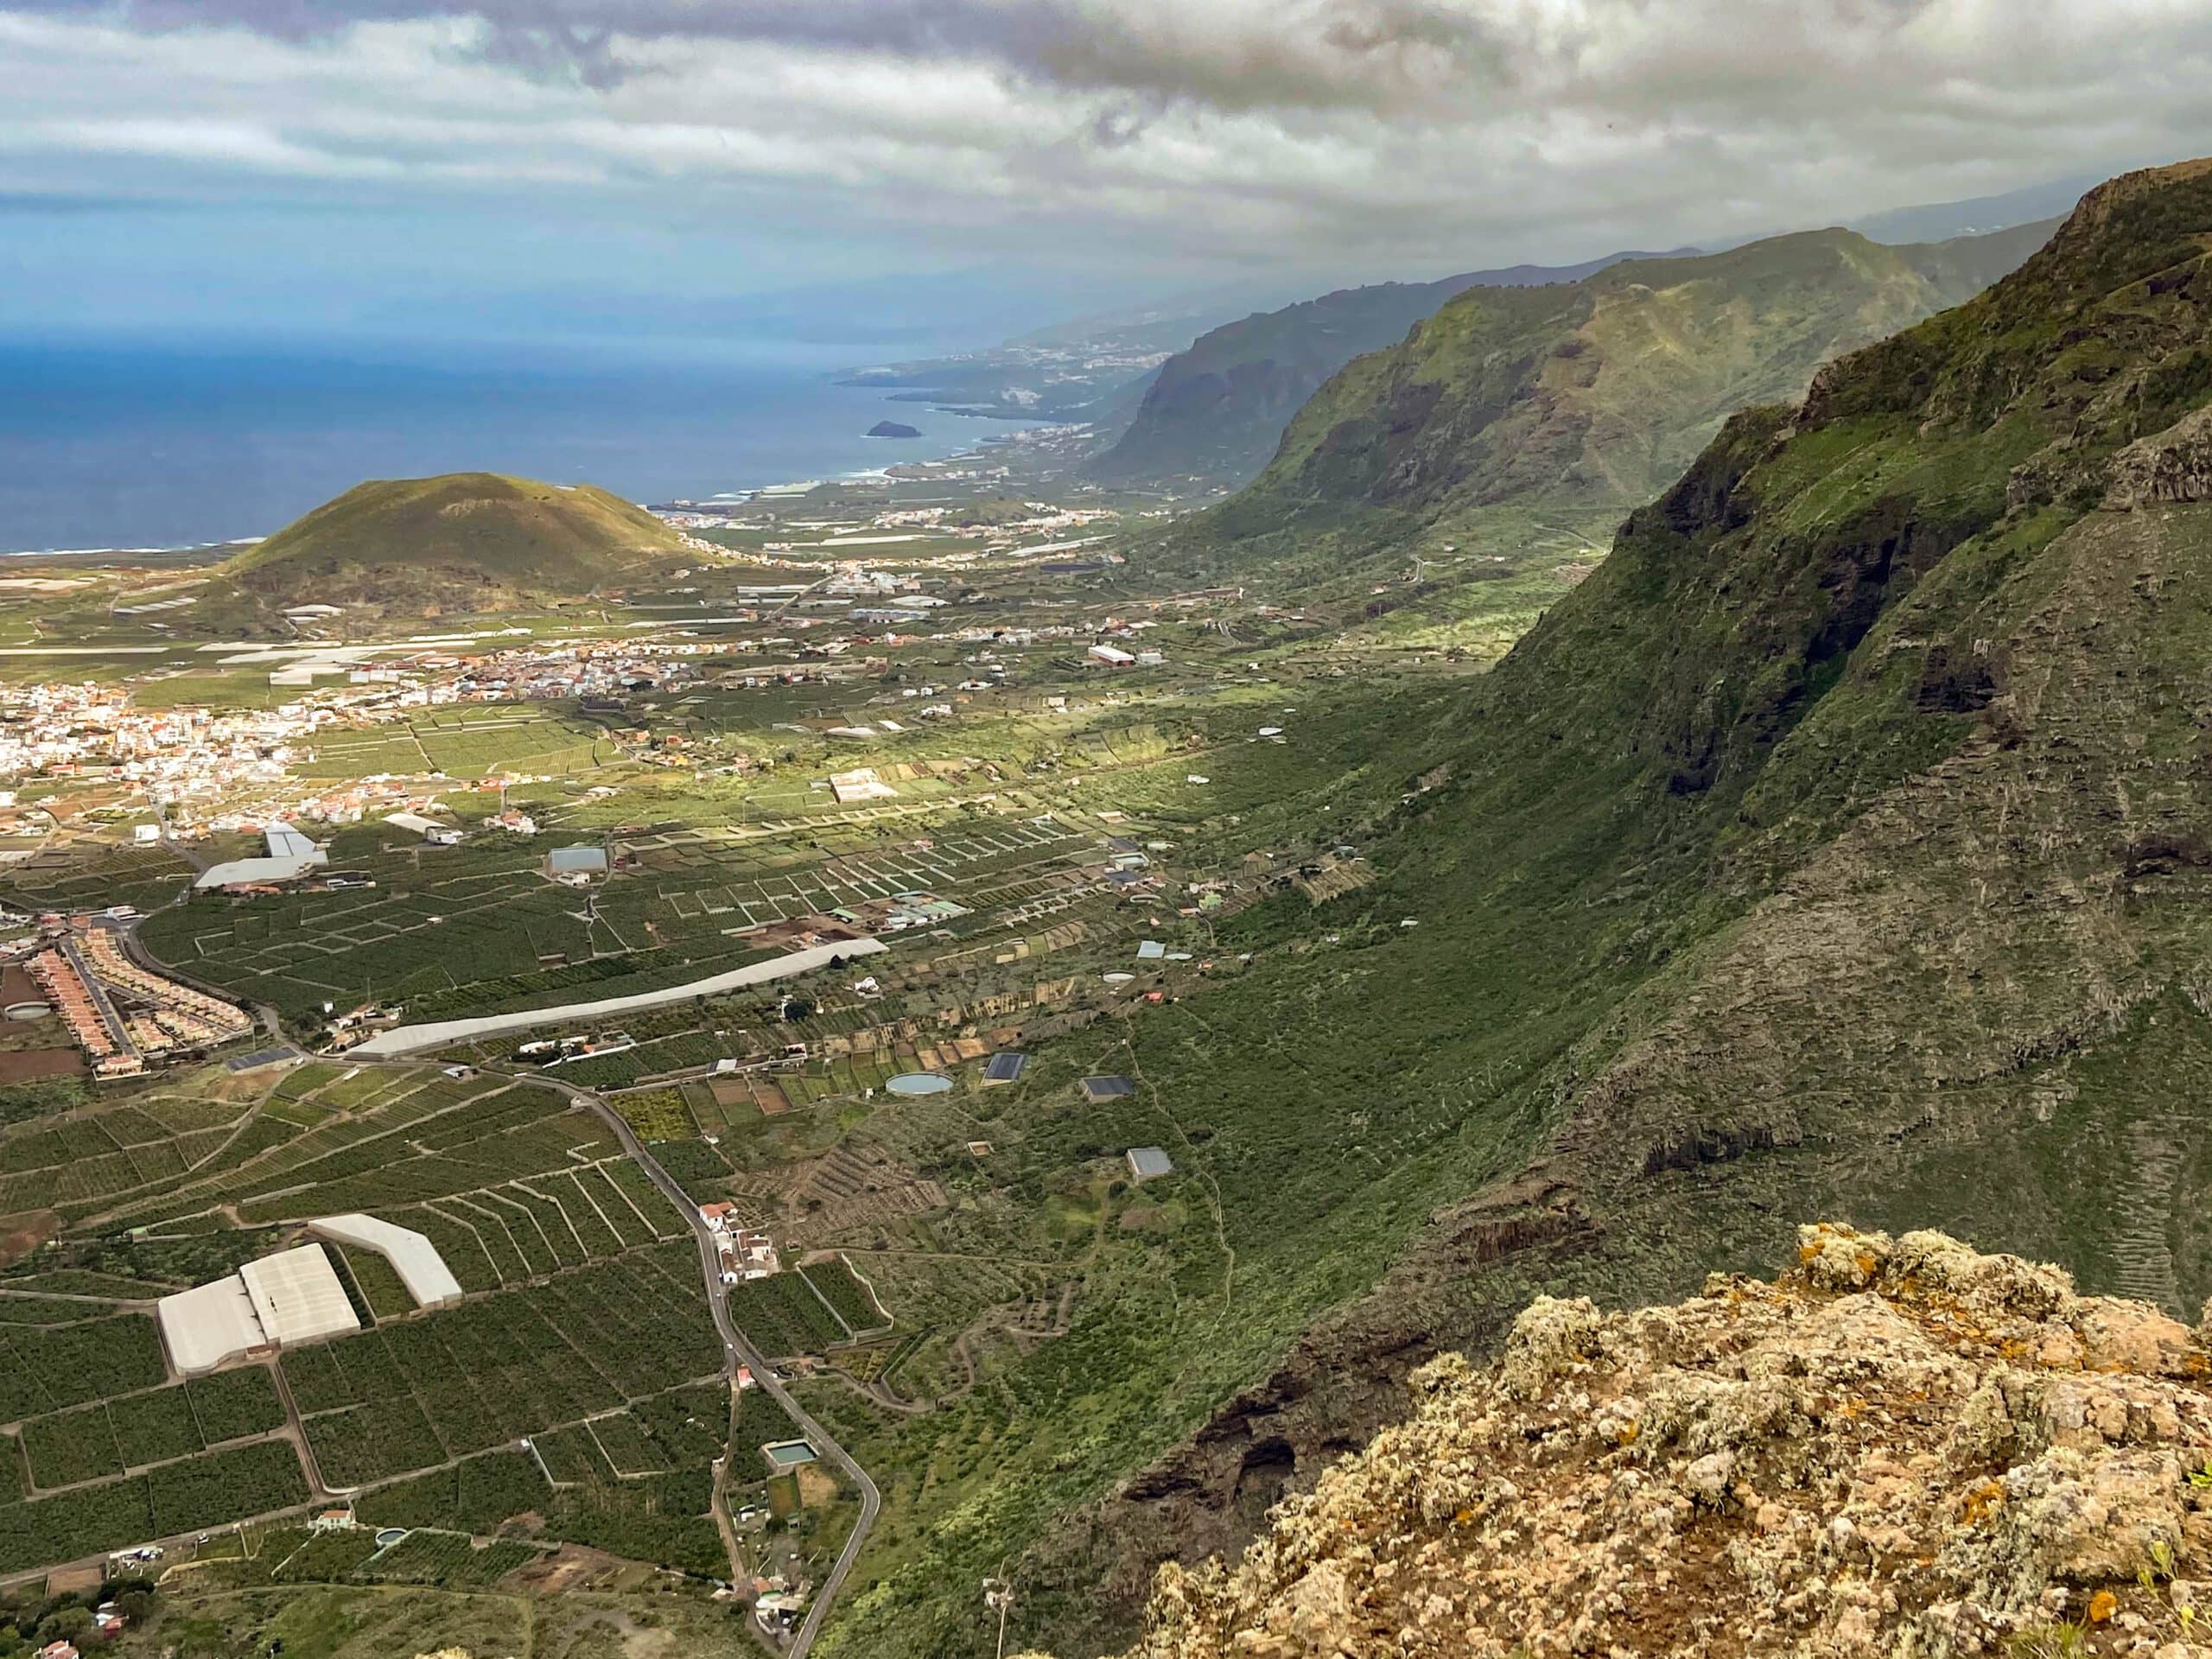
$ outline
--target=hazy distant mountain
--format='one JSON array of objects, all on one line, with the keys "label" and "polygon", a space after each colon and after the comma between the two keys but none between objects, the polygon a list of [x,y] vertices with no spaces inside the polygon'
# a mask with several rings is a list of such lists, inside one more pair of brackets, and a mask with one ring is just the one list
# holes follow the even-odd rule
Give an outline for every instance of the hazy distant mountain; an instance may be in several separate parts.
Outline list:
[{"label": "hazy distant mountain", "polygon": [[1877,241],[1892,244],[1920,243],[1987,233],[2029,223],[2062,218],[2098,179],[2087,175],[2040,183],[1995,195],[1895,209],[1849,222],[1849,227]]}]

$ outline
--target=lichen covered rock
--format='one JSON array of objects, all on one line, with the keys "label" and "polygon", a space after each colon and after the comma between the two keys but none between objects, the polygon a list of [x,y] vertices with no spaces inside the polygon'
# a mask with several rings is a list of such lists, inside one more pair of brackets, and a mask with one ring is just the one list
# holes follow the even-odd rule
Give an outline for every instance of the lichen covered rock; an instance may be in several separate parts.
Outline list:
[{"label": "lichen covered rock", "polygon": [[1281,1505],[1240,1564],[1162,1568],[1140,1659],[1509,1659],[1509,1656],[1770,1655],[1807,1659],[1928,1659],[2042,1652],[2175,1658],[2212,1652],[2212,1371],[2203,1337],[2149,1307],[2077,1294],[2067,1274],[1924,1231],[1891,1237],[1828,1224],[1802,1229],[1799,1260],[1775,1282],[1720,1275],[1681,1306],[1605,1314],[1587,1303],[1541,1299],[1520,1318],[1497,1364],[1483,1370],[1452,1356],[1414,1375],[1414,1414]]}]

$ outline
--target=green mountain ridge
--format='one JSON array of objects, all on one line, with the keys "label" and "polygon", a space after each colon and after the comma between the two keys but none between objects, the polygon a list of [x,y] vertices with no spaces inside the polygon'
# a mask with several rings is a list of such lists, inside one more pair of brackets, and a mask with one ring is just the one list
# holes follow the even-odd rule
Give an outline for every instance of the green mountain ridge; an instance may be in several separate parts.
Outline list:
[{"label": "green mountain ridge", "polygon": [[224,565],[221,571],[240,599],[267,609],[304,603],[363,604],[426,613],[490,612],[524,604],[578,598],[680,558],[686,546],[679,533],[641,508],[589,485],[556,485],[485,473],[461,473],[423,479],[365,481],[313,511]]},{"label": "green mountain ridge", "polygon": [[1568,287],[1528,290],[1471,289],[1441,308],[1394,349],[1355,360],[1314,396],[1292,423],[1273,461],[1250,487],[1214,512],[1203,534],[1269,550],[1292,533],[1349,542],[1420,543],[1498,505],[1623,509],[1648,499],[1681,473],[1737,408],[1801,396],[1821,364],[1971,296],[2023,261],[2050,233],[2048,223],[1946,243],[1891,248],[1840,228],[1776,238],[1712,256],[1624,262]]},{"label": "green mountain ridge", "polygon": [[[1300,1012],[1271,1052],[1394,1146],[1359,1196],[1315,1205],[1303,1235],[1344,1270],[1396,1238],[1379,1286],[1326,1312],[1177,1448],[1048,1532],[1020,1566],[1036,1623],[1063,1653],[1108,1649],[1124,1637],[1154,1561],[1237,1547],[1272,1497],[1402,1412],[1405,1374],[1440,1348],[1488,1345],[1535,1288],[1624,1305],[1682,1295],[1712,1269],[1751,1268],[1790,1248],[1793,1223],[1811,1210],[1880,1228],[1936,1226],[2071,1268],[2085,1287],[2191,1312],[2212,1287],[2212,1231],[2194,1197],[2212,1183],[2212,161],[2122,177],[2091,194],[2041,252],[1979,298],[1821,369],[1804,403],[1737,414],[1667,492],[1629,517],[1608,559],[1465,696],[1403,708],[1370,734],[1376,765],[1402,769],[1400,797],[1369,822],[1376,881],[1311,912],[1288,893],[1224,928],[1223,947],[1255,950],[1253,969],[1205,1018],[1224,1027],[1236,1002]],[[1144,1046],[1147,1076],[1171,1075],[1187,1133],[1206,1134],[1208,1092],[1249,1089],[1232,1063],[1166,1033]],[[1324,1271],[1254,1240],[1239,1256],[1251,1274]]]},{"label": "green mountain ridge", "polygon": [[1100,412],[1101,426],[1121,429],[1114,445],[1087,464],[1089,475],[1112,483],[1191,483],[1240,486],[1258,474],[1274,453],[1287,423],[1325,382],[1354,358],[1389,346],[1456,295],[1475,287],[1530,288],[1573,283],[1624,260],[1660,256],[1622,251],[1566,267],[1522,265],[1460,274],[1426,283],[1387,283],[1337,290],[1273,311],[1259,313],[1210,329],[1169,359],[1136,388],[1140,399],[1127,410],[1111,404]]}]

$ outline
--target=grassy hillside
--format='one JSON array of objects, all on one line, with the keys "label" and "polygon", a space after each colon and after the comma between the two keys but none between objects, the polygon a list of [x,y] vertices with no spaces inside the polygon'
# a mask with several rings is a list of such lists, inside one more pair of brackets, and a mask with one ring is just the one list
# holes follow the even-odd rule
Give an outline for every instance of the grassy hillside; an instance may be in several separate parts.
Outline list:
[{"label": "grassy hillside", "polygon": [[1462,274],[1425,283],[1384,283],[1336,291],[1272,312],[1259,313],[1212,329],[1159,366],[1117,442],[1087,468],[1092,475],[1109,482],[1213,486],[1242,485],[1264,468],[1294,414],[1326,380],[1354,358],[1389,346],[1454,296],[1475,287],[1526,288],[1572,283],[1636,254],[1622,253],[1567,267],[1521,266]]},{"label": "grassy hillside", "polygon": [[[956,1651],[962,1624],[928,1586],[992,1569],[1043,1503],[1141,1447],[1208,1388],[1242,1389],[1176,1447],[1046,1531],[1019,1562],[1020,1640],[1093,1651],[1122,1637],[1155,1560],[1235,1545],[1274,1495],[1401,1411],[1406,1370],[1440,1346],[1485,1344],[1534,1287],[1643,1301],[1774,1257],[1803,1213],[1895,1227],[1930,1224],[2068,1265],[2085,1286],[2192,1310],[2212,1288],[2212,1236],[2200,1198],[2212,1177],[2212,810],[2204,737],[2212,714],[2212,162],[2121,179],[2090,196],[2047,248],[1988,295],[1822,371],[1802,409],[1767,406],[1736,416],[1662,497],[1631,515],[1611,557],[1471,692],[1373,714],[1365,764],[1282,812],[1360,839],[1379,878],[1313,911],[1288,893],[1223,927],[1220,948],[1255,953],[1236,984],[1132,1033],[1133,1056],[1220,1184],[1225,1220],[1219,1294],[1089,1312],[1071,1340],[1113,1353],[1115,1388],[1069,1394],[1031,1376],[1052,1459],[945,1503],[931,1556],[866,1593],[843,1651]],[[1295,1099],[1294,1121],[1259,1135],[1254,1095]],[[1302,1319],[1308,1333],[1268,1352],[1272,1334]]]},{"label": "grassy hillside", "polygon": [[562,486],[479,473],[364,483],[315,509],[225,567],[238,591],[268,607],[315,601],[435,613],[493,611],[524,600],[555,600],[587,594],[682,556],[684,543],[675,531],[641,509],[592,486]]},{"label": "grassy hillside", "polygon": [[1395,348],[1354,360],[1299,410],[1271,464],[1248,490],[1182,531],[1168,557],[1212,569],[1274,563],[1325,587],[1419,555],[1431,576],[1497,554],[1516,563],[1531,550],[1529,515],[1571,514],[1576,529],[1604,528],[1676,477],[1737,408],[1800,396],[1821,364],[1967,298],[2025,257],[2050,232],[2048,224],[1942,244],[1891,248],[1840,229],[1773,238],[1713,256],[1626,261],[1572,285],[1532,290],[1472,289],[1451,301]]}]

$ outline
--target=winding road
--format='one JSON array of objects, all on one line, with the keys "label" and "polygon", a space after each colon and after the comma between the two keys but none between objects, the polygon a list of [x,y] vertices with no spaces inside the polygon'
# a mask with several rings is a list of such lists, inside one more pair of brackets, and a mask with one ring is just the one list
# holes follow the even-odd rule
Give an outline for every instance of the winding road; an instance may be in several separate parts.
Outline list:
[{"label": "winding road", "polygon": [[[543,1077],[517,1079],[557,1090],[573,1103],[593,1111],[614,1132],[626,1154],[641,1167],[659,1191],[684,1214],[697,1243],[710,1310],[725,1347],[725,1377],[733,1377],[739,1364],[747,1367],[753,1379],[782,1407],[811,1444],[841,1470],[861,1493],[861,1513],[838,1558],[815,1595],[787,1652],[787,1659],[805,1659],[851,1573],[882,1506],[880,1490],[863,1468],[791,1395],[763,1357],[736,1325],[728,1307],[714,1234],[685,1191],[661,1167],[615,1109],[593,1091]],[[739,1450],[733,1443],[728,1453],[734,1459]]]}]

